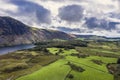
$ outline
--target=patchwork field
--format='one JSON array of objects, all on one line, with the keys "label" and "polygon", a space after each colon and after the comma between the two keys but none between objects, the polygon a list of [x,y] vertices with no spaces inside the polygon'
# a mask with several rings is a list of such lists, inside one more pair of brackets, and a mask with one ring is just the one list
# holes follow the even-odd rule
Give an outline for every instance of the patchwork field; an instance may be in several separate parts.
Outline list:
[{"label": "patchwork field", "polygon": [[[29,75],[25,76],[22,77],[17,79],[18,80],[113,80],[113,75],[109,73],[106,67],[107,64],[110,63],[115,63],[117,60],[117,58],[102,57],[98,56],[91,56],[84,58],[79,58],[75,56],[71,56],[72,53],[77,54],[78,52],[74,49],[66,50],[62,48],[48,48],[49,51],[53,54],[58,53],[60,49],[61,51],[62,49],[61,53],[58,54],[63,55],[64,55],[64,58],[57,61],[56,62],[49,65]],[[67,64],[69,61],[70,63],[80,67],[84,69],[86,71],[80,72],[78,71],[73,69],[68,65]],[[92,60],[100,61],[103,63],[99,64],[98,64],[92,61]],[[72,75],[72,77],[70,77],[67,75]]]},{"label": "patchwork field", "polygon": [[[0,80],[114,80],[114,75],[113,75],[115,70],[113,68],[114,66],[115,68],[114,63],[116,65],[118,59],[120,55],[120,46],[117,45],[116,42],[95,42],[75,41],[59,41],[52,42],[37,43],[35,48],[32,49],[19,51],[4,55],[0,56]],[[113,64],[113,66],[113,67],[111,67],[110,66],[108,70],[108,64]]]},{"label": "patchwork field", "polygon": [[0,80],[5,80],[9,79],[10,80],[14,80],[19,77],[27,74],[33,73],[33,72],[38,70],[47,65],[54,62],[58,59],[59,59],[59,56],[51,55],[47,56],[49,55],[44,54],[44,52],[28,51],[18,51],[16,52],[4,55],[1,55],[0,58]]}]

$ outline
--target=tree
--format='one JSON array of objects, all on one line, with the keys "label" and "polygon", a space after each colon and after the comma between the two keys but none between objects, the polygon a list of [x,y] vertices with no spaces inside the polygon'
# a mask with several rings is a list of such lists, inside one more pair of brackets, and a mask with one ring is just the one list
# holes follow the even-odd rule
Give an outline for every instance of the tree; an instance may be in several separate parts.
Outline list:
[{"label": "tree", "polygon": [[120,57],[117,62],[117,64],[120,64]]},{"label": "tree", "polygon": [[68,74],[67,76],[68,78],[73,79],[74,77],[72,74]]}]

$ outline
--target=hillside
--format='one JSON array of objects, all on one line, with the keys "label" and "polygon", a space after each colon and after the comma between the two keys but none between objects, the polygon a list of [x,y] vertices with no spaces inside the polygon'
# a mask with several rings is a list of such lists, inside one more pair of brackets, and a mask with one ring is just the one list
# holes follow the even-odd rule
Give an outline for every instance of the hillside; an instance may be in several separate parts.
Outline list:
[{"label": "hillside", "polygon": [[91,40],[97,40],[101,41],[99,40],[104,41],[120,41],[120,37],[111,37],[103,36],[91,35],[75,35],[78,39]]},{"label": "hillside", "polygon": [[10,17],[0,17],[0,46],[6,46],[15,45],[24,44],[28,44],[37,42],[46,40],[57,39],[69,39],[73,38],[72,36],[63,32],[51,30],[41,29],[34,28],[30,27],[19,21]]}]

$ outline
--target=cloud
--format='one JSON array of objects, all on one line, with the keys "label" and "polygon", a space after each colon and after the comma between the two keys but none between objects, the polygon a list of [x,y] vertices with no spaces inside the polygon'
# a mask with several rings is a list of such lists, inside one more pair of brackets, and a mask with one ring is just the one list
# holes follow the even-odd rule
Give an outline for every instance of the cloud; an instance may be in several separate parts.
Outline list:
[{"label": "cloud", "polygon": [[[120,36],[119,30],[120,32],[120,26],[115,27],[120,23],[120,11],[119,13],[120,7],[120,0],[103,0],[105,1],[97,0],[0,0],[0,15],[3,16],[10,16],[14,18],[19,20],[28,25],[37,27],[41,28],[54,29],[50,26],[55,26],[55,27],[57,30],[66,31],[70,33],[87,34],[99,35]],[[113,35],[109,34],[112,33],[113,33]],[[87,19],[84,19],[85,18]]]},{"label": "cloud", "polygon": [[5,11],[9,11],[16,12],[18,10],[17,6],[14,5],[10,3],[5,2],[7,1],[1,0],[0,1],[0,16],[6,16],[4,15],[9,14]]},{"label": "cloud", "polygon": [[113,19],[117,19],[119,20],[116,20],[120,22],[120,13],[112,13],[114,12],[108,14],[109,16],[109,18]]},{"label": "cloud", "polygon": [[58,30],[63,31],[68,33],[71,32],[79,32],[77,33],[81,32],[79,28],[73,28],[73,29],[66,27],[58,26],[60,27],[57,27]]},{"label": "cloud", "polygon": [[7,16],[11,16],[14,17],[27,24],[31,25],[38,24],[36,25],[40,26],[40,24],[50,24],[51,22],[51,12],[47,9],[42,6],[35,3],[30,2],[26,0],[7,0],[6,2],[11,4],[17,7],[17,10],[15,11],[4,9],[5,11],[3,12],[5,12],[9,15]]},{"label": "cloud", "polygon": [[[41,0],[41,1],[45,1],[46,3],[47,1],[53,1],[53,2],[65,2],[65,1],[83,1],[83,0]],[[39,0],[40,1],[40,0]]]},{"label": "cloud", "polygon": [[2,11],[6,10],[11,11],[17,11],[17,6],[14,5],[6,2],[7,1],[1,0],[0,1],[0,10],[4,10]]},{"label": "cloud", "polygon": [[113,22],[103,19],[98,19],[94,17],[93,17],[86,19],[85,26],[86,24],[89,29],[94,29],[101,30],[99,29],[104,30],[115,30],[116,29],[116,25],[119,24],[120,24],[120,22]]},{"label": "cloud", "polygon": [[59,17],[63,20],[67,21],[68,22],[79,22],[83,17],[83,8],[79,5],[67,5],[69,6],[65,6],[59,9]]}]

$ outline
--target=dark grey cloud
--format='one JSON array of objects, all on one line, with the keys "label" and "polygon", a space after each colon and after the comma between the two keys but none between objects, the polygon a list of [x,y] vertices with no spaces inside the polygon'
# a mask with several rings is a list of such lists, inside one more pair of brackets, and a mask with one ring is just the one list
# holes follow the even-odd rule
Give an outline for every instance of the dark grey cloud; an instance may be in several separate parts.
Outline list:
[{"label": "dark grey cloud", "polygon": [[76,32],[80,33],[82,31],[78,28],[76,28],[72,29],[68,27],[64,27],[61,26],[57,27],[58,30],[68,32]]},{"label": "dark grey cloud", "polygon": [[79,5],[69,5],[67,6],[63,6],[63,7],[59,9],[59,17],[63,20],[70,22],[79,22],[83,17],[83,8]]},{"label": "dark grey cloud", "polygon": [[43,1],[49,1],[60,2],[67,1],[65,0],[40,0]]},{"label": "dark grey cloud", "polygon": [[49,1],[60,2],[71,1],[79,1],[77,2],[84,1],[88,1],[86,0],[40,0],[43,1]]},{"label": "dark grey cloud", "polygon": [[120,19],[120,13],[115,13],[111,12],[110,14],[109,12],[109,17],[112,18]]},{"label": "dark grey cloud", "polygon": [[79,33],[93,33],[93,31],[84,29],[76,28],[71,28],[62,26],[58,26],[57,29],[61,31],[67,32],[68,33],[72,32]]},{"label": "dark grey cloud", "polygon": [[98,19],[94,17],[90,17],[92,18],[87,18],[86,21],[85,26],[86,24],[88,28],[91,29],[98,29],[111,30],[115,30],[116,29],[116,25],[119,24],[120,24],[119,22],[110,22],[103,19]]},{"label": "dark grey cloud", "polygon": [[34,17],[38,24],[39,23],[49,23],[47,24],[51,23],[51,12],[47,9],[46,9],[42,6],[35,3],[30,2],[26,0],[6,0],[9,2],[17,6],[18,6],[18,11],[15,13],[9,11],[8,13],[13,14],[11,15],[21,16],[30,17],[28,18],[33,17]]},{"label": "dark grey cloud", "polygon": [[120,33],[120,31],[117,31],[117,33]]}]

